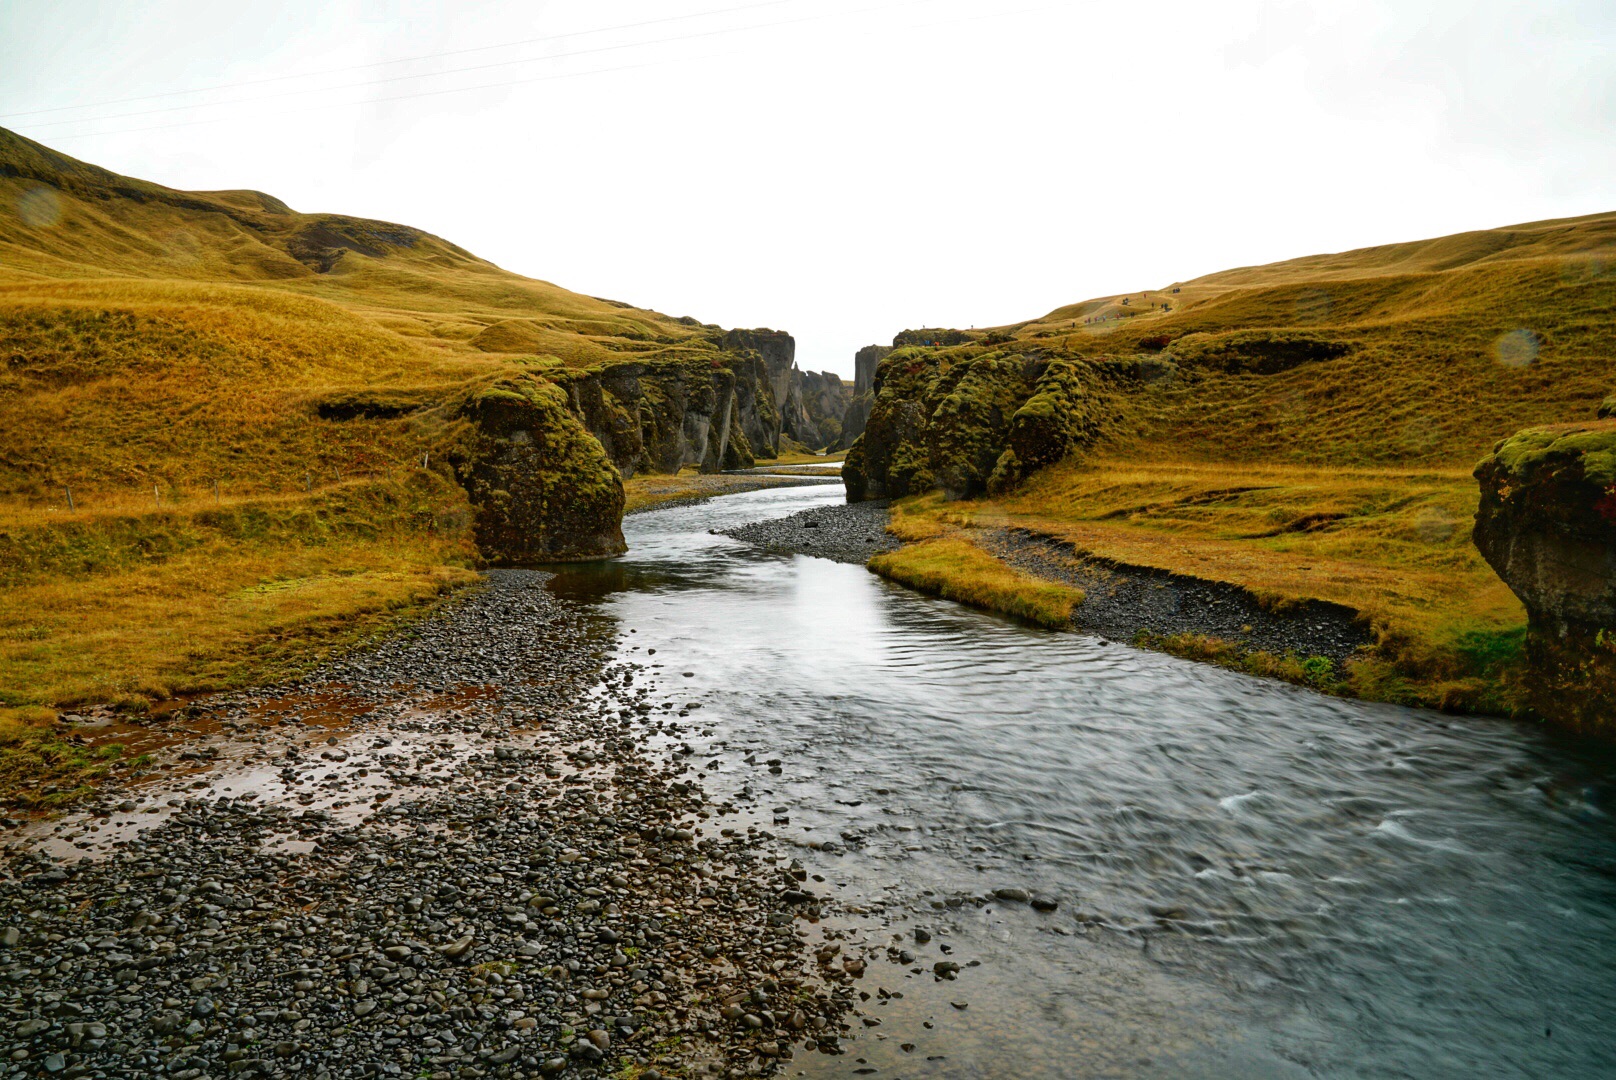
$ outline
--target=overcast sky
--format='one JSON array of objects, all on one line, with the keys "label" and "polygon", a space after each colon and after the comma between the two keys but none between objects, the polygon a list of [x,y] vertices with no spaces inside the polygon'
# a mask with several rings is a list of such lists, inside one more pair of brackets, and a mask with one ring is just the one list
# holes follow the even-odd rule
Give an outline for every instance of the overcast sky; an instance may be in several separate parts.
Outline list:
[{"label": "overcast sky", "polygon": [[458,0],[296,0],[242,4],[184,0],[0,0],[0,124],[112,170],[185,189],[258,188],[302,210],[350,213],[421,226],[512,270],[584,292],[731,326],[774,326],[796,334],[802,366],[851,374],[853,351],[913,325],[990,325],[1036,316],[1062,304],[1285,257],[1616,208],[1616,5],[1612,0],[1286,3],[1255,0],[1141,3],[1031,0]]}]

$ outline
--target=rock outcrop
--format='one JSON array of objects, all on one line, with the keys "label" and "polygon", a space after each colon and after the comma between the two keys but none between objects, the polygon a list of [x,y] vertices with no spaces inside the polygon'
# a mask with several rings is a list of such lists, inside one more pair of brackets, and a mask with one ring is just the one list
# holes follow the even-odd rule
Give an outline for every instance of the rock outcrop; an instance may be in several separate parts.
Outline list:
[{"label": "rock outcrop", "polygon": [[844,410],[839,438],[835,449],[847,450],[865,430],[873,404],[875,375],[879,363],[894,351],[892,347],[872,345],[859,350],[855,357],[855,380],[851,396]]},{"label": "rock outcrop", "polygon": [[627,362],[584,371],[558,372],[551,376],[564,392],[571,412],[586,426],[624,477],[646,472],[673,473],[692,463],[705,473],[753,466],[756,453],[777,454],[779,423],[761,363],[754,357],[738,357],[721,362],[706,358],[675,361]]},{"label": "rock outcrop", "polygon": [[1611,730],[1616,723],[1616,420],[1530,429],[1503,441],[1475,469],[1482,493],[1473,537],[1478,549],[1528,609],[1529,704],[1540,715],[1581,728]]},{"label": "rock outcrop", "polygon": [[1095,367],[1079,359],[1034,351],[996,350],[974,355],[942,353],[921,348],[899,348],[881,361],[874,382],[874,398],[866,429],[850,450],[843,471],[850,502],[940,490],[952,500],[1011,488],[1032,471],[1060,459],[1092,441],[1098,433],[1105,395]]},{"label": "rock outcrop", "polygon": [[505,379],[467,399],[460,413],[470,424],[469,433],[451,461],[473,507],[475,538],[481,554],[492,564],[505,566],[605,558],[626,551],[621,525],[625,497],[621,478],[600,444],[569,410],[566,394],[554,384],[539,378]]},{"label": "rock outcrop", "polygon": [[807,421],[801,428],[802,434],[793,434],[795,439],[816,450],[832,448],[838,444],[852,392],[838,374],[830,372],[798,372],[797,381]]},{"label": "rock outcrop", "polygon": [[[816,451],[834,445],[839,438],[848,395],[840,377],[828,372],[814,373],[799,370],[795,361],[795,339],[788,333],[765,329],[740,329],[727,332],[718,342],[720,348],[739,356],[755,357],[762,366],[763,378],[757,396],[760,400],[762,386],[767,388],[775,425],[767,431],[747,427],[746,432],[759,457],[776,457],[782,435]],[[760,421],[767,422],[769,409],[758,409]]]}]

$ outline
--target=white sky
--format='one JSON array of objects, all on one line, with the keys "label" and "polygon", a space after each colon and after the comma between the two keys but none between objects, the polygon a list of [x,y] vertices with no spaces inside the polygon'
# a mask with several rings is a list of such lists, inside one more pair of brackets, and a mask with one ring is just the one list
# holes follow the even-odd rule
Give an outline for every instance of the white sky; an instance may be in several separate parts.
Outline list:
[{"label": "white sky", "polygon": [[[0,124],[112,170],[185,189],[259,188],[302,210],[350,213],[421,226],[512,270],[581,291],[729,326],[771,326],[795,333],[801,366],[851,374],[853,351],[912,325],[992,326],[1092,296],[1149,288],[1232,266],[1616,207],[1616,5],[1612,0],[1292,3],[1233,0],[1143,3],[1034,0],[460,0],[296,0],[253,4],[187,0],[0,0]],[[105,105],[108,101],[221,86],[228,88]]]}]

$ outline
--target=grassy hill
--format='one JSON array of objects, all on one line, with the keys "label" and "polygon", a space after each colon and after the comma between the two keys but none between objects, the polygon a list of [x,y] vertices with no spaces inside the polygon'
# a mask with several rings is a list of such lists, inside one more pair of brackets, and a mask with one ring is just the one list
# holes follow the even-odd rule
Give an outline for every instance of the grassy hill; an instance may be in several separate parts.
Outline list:
[{"label": "grassy hill", "polygon": [[[49,715],[38,708],[102,701],[135,703],[271,677],[385,624],[472,579],[471,509],[444,456],[465,434],[459,403],[496,381],[633,359],[718,361],[716,329],[509,273],[438,237],[398,224],[293,210],[272,196],[252,191],[184,192],[109,172],[0,129],[0,487],[0,702],[12,720]],[[11,725],[0,738],[28,741],[34,729]]]},{"label": "grassy hill", "polygon": [[[1090,408],[1104,418],[1082,450],[998,497],[948,502],[934,495],[909,508],[915,535],[1011,525],[1062,538],[1092,556],[1239,584],[1276,603],[1313,597],[1353,606],[1374,625],[1380,644],[1341,687],[1371,696],[1460,707],[1506,709],[1508,670],[1518,657],[1525,611],[1469,542],[1478,496],[1471,469],[1497,442],[1528,426],[1593,417],[1616,383],[1616,213],[1523,225],[1232,270],[1155,289],[1070,304],[1035,320],[968,334],[953,348],[900,350],[886,361],[894,372],[936,364],[938,383],[965,384],[949,371],[1008,356],[1070,359],[1087,373]],[[1207,653],[1204,643],[1178,642],[1182,651]]]}]

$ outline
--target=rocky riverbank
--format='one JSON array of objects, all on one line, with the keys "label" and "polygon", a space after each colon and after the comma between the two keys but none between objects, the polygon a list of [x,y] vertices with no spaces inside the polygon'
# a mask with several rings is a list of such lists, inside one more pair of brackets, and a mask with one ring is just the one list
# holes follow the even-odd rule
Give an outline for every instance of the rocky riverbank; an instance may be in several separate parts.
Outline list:
[{"label": "rocky riverbank", "polygon": [[984,548],[1013,567],[1045,579],[1065,582],[1083,589],[1086,597],[1073,614],[1074,628],[1128,644],[1142,632],[1158,636],[1193,634],[1223,639],[1249,650],[1330,658],[1338,668],[1361,646],[1370,643],[1369,631],[1349,608],[1315,601],[1277,612],[1261,605],[1249,592],[1233,584],[1200,580],[1146,568],[1113,565],[1079,556],[1067,543],[1018,529],[993,529],[974,537]]},{"label": "rocky riverbank", "polygon": [[753,523],[725,531],[725,535],[760,546],[771,552],[808,554],[841,562],[863,565],[874,555],[897,549],[901,544],[885,531],[890,517],[885,502],[866,502],[814,508],[780,519]]},{"label": "rocky riverbank", "polygon": [[57,820],[24,822],[7,832],[0,892],[0,996],[10,1018],[0,1032],[0,1075],[324,1078],[765,1075],[796,1051],[835,1047],[851,991],[816,976],[798,916],[819,914],[820,900],[734,805],[711,802],[670,740],[698,703],[681,700],[682,673],[611,659],[616,628],[554,599],[535,572],[497,571],[484,589],[404,636],[322,670],[298,685],[193,704],[150,730],[87,722],[86,740],[148,740],[155,756],[148,773]]},{"label": "rocky riverbank", "polygon": [[[1016,529],[992,529],[973,532],[972,539],[1008,565],[1039,578],[1068,583],[1083,589],[1086,598],[1074,612],[1074,629],[1132,644],[1142,631],[1155,635],[1195,634],[1221,638],[1249,650],[1329,657],[1338,668],[1370,639],[1368,630],[1348,608],[1316,602],[1277,612],[1261,606],[1246,590],[1227,583],[1202,581],[1142,568],[1113,566],[1080,557],[1060,541]],[[861,565],[877,554],[898,549],[900,543],[885,532],[889,517],[886,503],[867,502],[816,508],[777,520],[752,523],[725,533],[773,551],[808,554]]]}]

